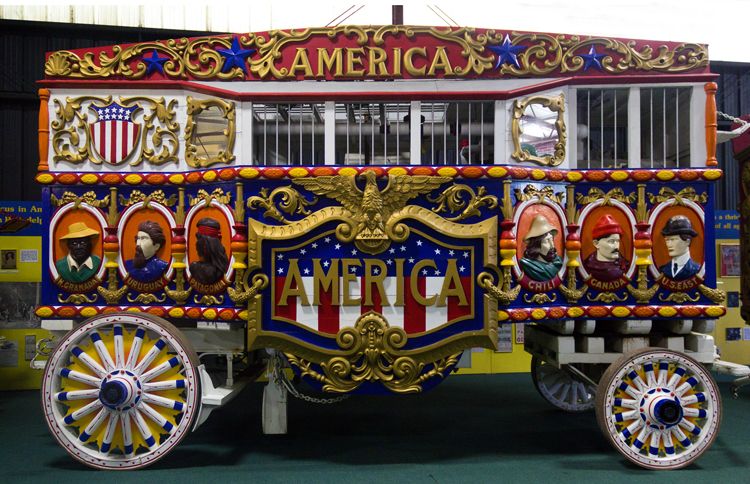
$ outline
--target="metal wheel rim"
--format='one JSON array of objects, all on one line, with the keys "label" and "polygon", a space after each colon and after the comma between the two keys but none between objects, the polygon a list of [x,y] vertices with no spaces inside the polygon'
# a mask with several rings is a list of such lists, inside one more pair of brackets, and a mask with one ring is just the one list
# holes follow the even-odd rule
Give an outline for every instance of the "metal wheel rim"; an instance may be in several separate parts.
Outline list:
[{"label": "metal wheel rim", "polygon": [[544,399],[557,408],[569,412],[583,412],[591,410],[594,406],[595,402],[596,388],[588,383],[577,378],[565,371],[545,362],[537,357],[532,357],[532,378],[537,389]]},{"label": "metal wheel rim", "polygon": [[172,325],[158,318],[143,315],[121,314],[93,318],[67,334],[50,358],[44,373],[42,389],[42,405],[49,428],[60,444],[76,459],[92,467],[106,469],[131,469],[149,465],[165,455],[184,438],[196,416],[200,393],[195,352]]},{"label": "metal wheel rim", "polygon": [[[632,358],[615,362],[605,375],[600,386],[601,401],[597,403],[597,416],[602,429],[616,449],[631,461],[640,466],[651,469],[674,469],[687,466],[701,456],[712,444],[718,433],[721,416],[721,403],[719,390],[709,372],[699,363],[685,355],[667,350],[646,350],[636,353]],[[669,406],[677,409],[673,419],[663,419],[656,411],[659,398],[669,402]]]}]

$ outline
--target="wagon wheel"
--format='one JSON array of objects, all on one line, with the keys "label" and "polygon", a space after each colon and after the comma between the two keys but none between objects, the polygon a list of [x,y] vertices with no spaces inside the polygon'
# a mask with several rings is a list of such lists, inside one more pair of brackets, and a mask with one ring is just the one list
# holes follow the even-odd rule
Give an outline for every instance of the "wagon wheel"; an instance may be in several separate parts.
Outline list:
[{"label": "wagon wheel", "polygon": [[68,333],[61,341],[48,361],[43,375],[42,404],[49,428],[60,444],[75,458],[92,467],[106,469],[131,469],[149,465],[165,455],[181,441],[190,429],[198,411],[200,392],[197,355],[190,344],[173,325],[160,318],[145,314],[120,313],[94,317]]},{"label": "wagon wheel", "polygon": [[642,467],[650,469],[675,469],[687,466],[700,457],[712,444],[718,433],[721,417],[721,403],[719,390],[710,373],[698,362],[683,354],[665,349],[647,348],[624,355],[612,364],[603,375],[598,387],[595,408],[599,426],[612,445],[629,460]]},{"label": "wagon wheel", "polygon": [[535,356],[531,360],[531,371],[532,379],[537,390],[545,400],[557,408],[569,412],[582,412],[591,410],[594,406],[596,387],[574,374],[546,363],[541,359]]}]

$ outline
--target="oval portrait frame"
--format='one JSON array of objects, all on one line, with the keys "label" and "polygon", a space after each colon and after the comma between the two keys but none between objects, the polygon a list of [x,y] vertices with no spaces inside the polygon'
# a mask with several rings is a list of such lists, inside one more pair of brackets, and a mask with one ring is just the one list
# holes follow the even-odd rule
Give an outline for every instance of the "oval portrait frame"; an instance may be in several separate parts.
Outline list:
[{"label": "oval portrait frame", "polygon": [[[556,288],[562,283],[562,279],[567,269],[568,258],[564,246],[568,234],[567,227],[567,221],[564,210],[557,204],[546,199],[541,201],[535,199],[522,202],[516,207],[513,219],[516,230],[516,240],[517,246],[516,253],[513,258],[513,272],[517,280],[521,281],[527,277],[521,269],[518,254],[524,245],[519,234],[519,224],[526,210],[534,206],[541,205],[549,208],[553,211],[557,218],[557,224],[553,223],[556,227],[560,229],[560,242],[555,241],[555,246],[562,259],[563,263],[556,276],[548,281],[534,281],[543,283],[552,281],[553,285],[552,288]],[[543,291],[534,291],[537,292],[546,292],[547,288]]]},{"label": "oval portrait frame", "polygon": [[[648,220],[651,228],[652,255],[649,270],[652,276],[656,279],[661,274],[659,270],[659,265],[654,253],[657,246],[655,237],[664,238],[656,229],[656,222],[662,218],[665,210],[678,206],[677,200],[673,198],[659,204],[654,207]],[[702,279],[704,278],[706,269],[706,262],[704,254],[705,249],[705,213],[700,205],[690,200],[682,199],[682,206],[693,212],[701,223],[700,230],[695,230],[697,231],[704,247],[704,250],[693,250],[692,245],[690,251],[692,260],[697,260],[693,256],[697,254],[703,255],[699,271],[694,275]]]},{"label": "oval portrait frame", "polygon": [[168,208],[156,202],[150,201],[147,208],[145,206],[146,202],[142,201],[134,204],[127,208],[122,214],[118,226],[117,236],[119,241],[118,258],[118,271],[123,279],[127,277],[128,273],[124,265],[125,259],[123,252],[124,248],[124,237],[126,229],[130,219],[139,211],[153,209],[163,216],[169,230],[169,234],[165,234],[167,240],[164,245],[170,250],[169,255],[168,265],[161,279],[165,281],[161,288],[166,287],[174,271],[174,258],[171,252],[172,229],[176,227],[176,222],[173,214]]},{"label": "oval portrait frame", "polygon": [[67,213],[76,210],[83,210],[91,215],[96,220],[100,234],[97,245],[97,250],[92,249],[92,254],[99,256],[101,260],[100,265],[94,277],[100,280],[102,280],[106,270],[106,265],[104,255],[103,242],[105,231],[107,224],[104,214],[97,208],[84,203],[79,204],[76,208],[75,202],[71,202],[59,208],[52,217],[50,221],[49,232],[50,242],[48,252],[49,256],[48,265],[53,282],[61,278],[54,263],[58,260],[57,253],[58,246],[61,245],[61,240],[55,237],[55,234],[61,221],[63,221]]},{"label": "oval portrait frame", "polygon": [[[610,199],[611,208],[622,213],[629,222],[627,229],[630,231],[630,239],[631,250],[629,254],[630,258],[630,262],[625,275],[629,280],[634,275],[637,269],[634,236],[636,232],[635,226],[637,222],[634,214],[628,205],[618,200]],[[579,218],[581,241],[582,244],[579,259],[580,264],[578,268],[584,280],[588,280],[591,276],[584,266],[583,262],[589,254],[584,254],[584,247],[587,244],[593,247],[593,239],[589,239],[585,244],[583,239],[584,227],[588,218],[595,209],[604,207],[604,200],[600,199],[588,204],[581,212]]]},{"label": "oval portrait frame", "polygon": [[[203,218],[196,215],[208,208],[218,209],[224,216],[224,220],[229,228],[228,236],[223,234],[222,239],[222,245],[227,249],[229,262],[227,270],[224,276],[224,280],[228,283],[233,275],[235,259],[231,251],[231,241],[236,234],[235,223],[233,213],[229,207],[213,199],[207,204],[205,198],[192,207],[191,207],[186,216],[184,224],[185,230],[185,236],[187,243],[185,270],[186,275],[189,281],[191,277],[189,265],[196,260],[191,257],[191,252],[195,251],[195,245],[191,243],[195,238],[193,222]],[[220,225],[224,226],[220,220]],[[227,243],[223,243],[226,239]]]}]

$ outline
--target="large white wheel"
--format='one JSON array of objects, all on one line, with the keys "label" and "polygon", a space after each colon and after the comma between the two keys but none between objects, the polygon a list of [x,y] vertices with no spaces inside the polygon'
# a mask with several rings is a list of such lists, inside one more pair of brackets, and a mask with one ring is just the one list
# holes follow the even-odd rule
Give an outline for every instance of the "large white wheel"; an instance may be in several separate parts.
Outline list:
[{"label": "large white wheel", "polygon": [[665,349],[645,348],[625,355],[612,364],[603,375],[598,387],[595,409],[600,428],[612,445],[629,460],[642,467],[652,469],[675,469],[687,466],[700,457],[712,444],[718,433],[721,417],[721,403],[719,390],[712,376],[700,363],[681,353]]},{"label": "large white wheel", "polygon": [[531,371],[532,379],[537,390],[545,400],[558,409],[569,412],[584,412],[593,409],[595,400],[596,387],[583,379],[569,372],[546,363],[541,359],[534,356],[531,362]]},{"label": "large white wheel", "polygon": [[181,441],[190,429],[199,409],[200,390],[197,355],[189,343],[173,325],[160,318],[141,313],[122,313],[94,317],[68,333],[60,342],[48,361],[44,374],[42,389],[42,405],[49,428],[60,444],[75,458],[92,467],[106,469],[131,469],[149,465],[165,455]]}]

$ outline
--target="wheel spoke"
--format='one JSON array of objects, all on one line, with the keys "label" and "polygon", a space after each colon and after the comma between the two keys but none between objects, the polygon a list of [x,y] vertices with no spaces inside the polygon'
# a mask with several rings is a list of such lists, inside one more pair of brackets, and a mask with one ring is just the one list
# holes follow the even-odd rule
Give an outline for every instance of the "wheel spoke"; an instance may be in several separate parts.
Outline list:
[{"label": "wheel spoke", "polygon": [[59,392],[55,394],[55,399],[61,402],[65,401],[89,399],[98,398],[99,394],[99,389],[92,389],[88,390],[84,390],[66,391]]},{"label": "wheel spoke", "polygon": [[688,407],[689,408],[684,408],[683,411],[685,417],[700,418],[704,418],[708,415],[707,414],[706,410]]},{"label": "wheel spoke", "polygon": [[79,441],[86,443],[96,431],[110,413],[106,408],[101,408],[97,415],[90,422],[79,436]]},{"label": "wheel spoke", "polygon": [[132,436],[131,419],[130,412],[123,412],[121,418],[121,428],[123,440],[124,448],[124,453],[128,456],[132,456],[133,452],[134,452]]},{"label": "wheel spoke", "polygon": [[659,449],[661,437],[661,433],[657,431],[651,432],[651,443],[649,449],[649,454],[656,457],[659,453]]},{"label": "wheel spoke", "polygon": [[695,377],[691,376],[681,385],[676,389],[675,388],[675,393],[678,397],[682,397],[685,393],[695,387],[698,383]]},{"label": "wheel spoke", "polygon": [[614,406],[619,407],[621,407],[633,409],[637,409],[638,407],[638,401],[636,400],[623,399],[619,398],[615,398],[614,401]]},{"label": "wheel spoke", "polygon": [[150,382],[143,384],[143,390],[146,392],[160,391],[169,390],[180,388],[185,388],[185,379],[177,379],[175,380],[167,380],[155,382]]},{"label": "wheel spoke", "polygon": [[670,430],[671,432],[676,438],[684,448],[690,447],[691,443],[690,439],[685,435],[679,427],[672,427]]},{"label": "wheel spoke", "polygon": [[659,362],[659,371],[657,381],[657,385],[662,387],[667,386],[668,378],[669,363],[663,360]]},{"label": "wheel spoke", "polygon": [[138,328],[135,333],[126,365],[126,369],[132,369],[136,365],[145,334],[145,330]]},{"label": "wheel spoke", "polygon": [[114,361],[112,359],[108,349],[107,349],[98,332],[91,332],[90,338],[93,343],[98,354],[107,371],[108,372],[112,371],[115,367]]},{"label": "wheel spoke", "polygon": [[625,412],[613,414],[613,421],[620,423],[628,421],[635,419],[639,417],[639,412],[636,410],[630,410]]},{"label": "wheel spoke", "polygon": [[141,382],[147,382],[180,364],[179,358],[173,357],[167,361],[155,367],[141,376]]},{"label": "wheel spoke", "polygon": [[663,434],[664,445],[665,451],[667,455],[674,455],[675,452],[674,445],[672,438],[672,432],[666,430]]},{"label": "wheel spoke", "polygon": [[645,426],[644,426],[636,437],[634,437],[630,447],[635,453],[640,453],[644,446],[647,441],[648,441],[651,429]]},{"label": "wheel spoke", "polygon": [[63,420],[66,425],[70,425],[77,421],[83,417],[102,407],[103,405],[100,400],[95,400],[81,408],[66,416]]},{"label": "wheel spoke", "polygon": [[114,437],[118,422],[119,418],[119,414],[112,412],[110,415],[109,421],[104,435],[102,445],[100,451],[106,454],[111,450],[111,445]]},{"label": "wheel spoke", "polygon": [[654,372],[654,367],[652,362],[647,362],[644,366],[646,377],[646,383],[648,387],[654,387],[656,383],[656,380]]},{"label": "wheel spoke", "polygon": [[684,368],[679,367],[674,368],[674,372],[666,385],[670,388],[675,388],[680,379],[684,376],[685,372]]},{"label": "wheel spoke", "polygon": [[690,421],[685,419],[683,419],[679,424],[679,426],[684,428],[694,436],[698,436],[702,432],[702,428],[696,425]]},{"label": "wheel spoke", "polygon": [[133,413],[132,417],[139,432],[143,438],[144,442],[150,448],[154,446],[156,442],[148,426],[141,413],[138,409],[133,409]]},{"label": "wheel spoke", "polygon": [[162,350],[166,345],[166,344],[162,339],[158,339],[154,344],[148,352],[144,357],[137,365],[133,370],[136,374],[140,375],[145,369],[149,367],[156,357],[160,354]]},{"label": "wheel spoke", "polygon": [[174,432],[175,428],[173,424],[160,414],[151,406],[144,402],[139,407],[143,414],[144,414],[170,434]]},{"label": "wheel spoke", "polygon": [[114,337],[114,341],[115,363],[116,368],[123,368],[125,364],[124,345],[123,333],[123,329],[121,325],[115,325],[113,329]]},{"label": "wheel spoke", "polygon": [[90,356],[79,347],[75,346],[71,348],[71,353],[82,363],[90,369],[95,373],[101,378],[106,377],[107,372],[103,367]]},{"label": "wheel spoke", "polygon": [[156,395],[144,394],[143,398],[143,402],[152,403],[162,407],[168,408],[180,411],[184,409],[184,404],[181,402],[163,397]]},{"label": "wheel spoke", "polygon": [[706,398],[705,393],[699,392],[681,398],[683,405],[691,405],[700,402],[705,402]]},{"label": "wheel spoke", "polygon": [[77,371],[66,368],[62,368],[59,372],[60,376],[86,384],[93,386],[98,388],[101,383],[100,379]]}]

